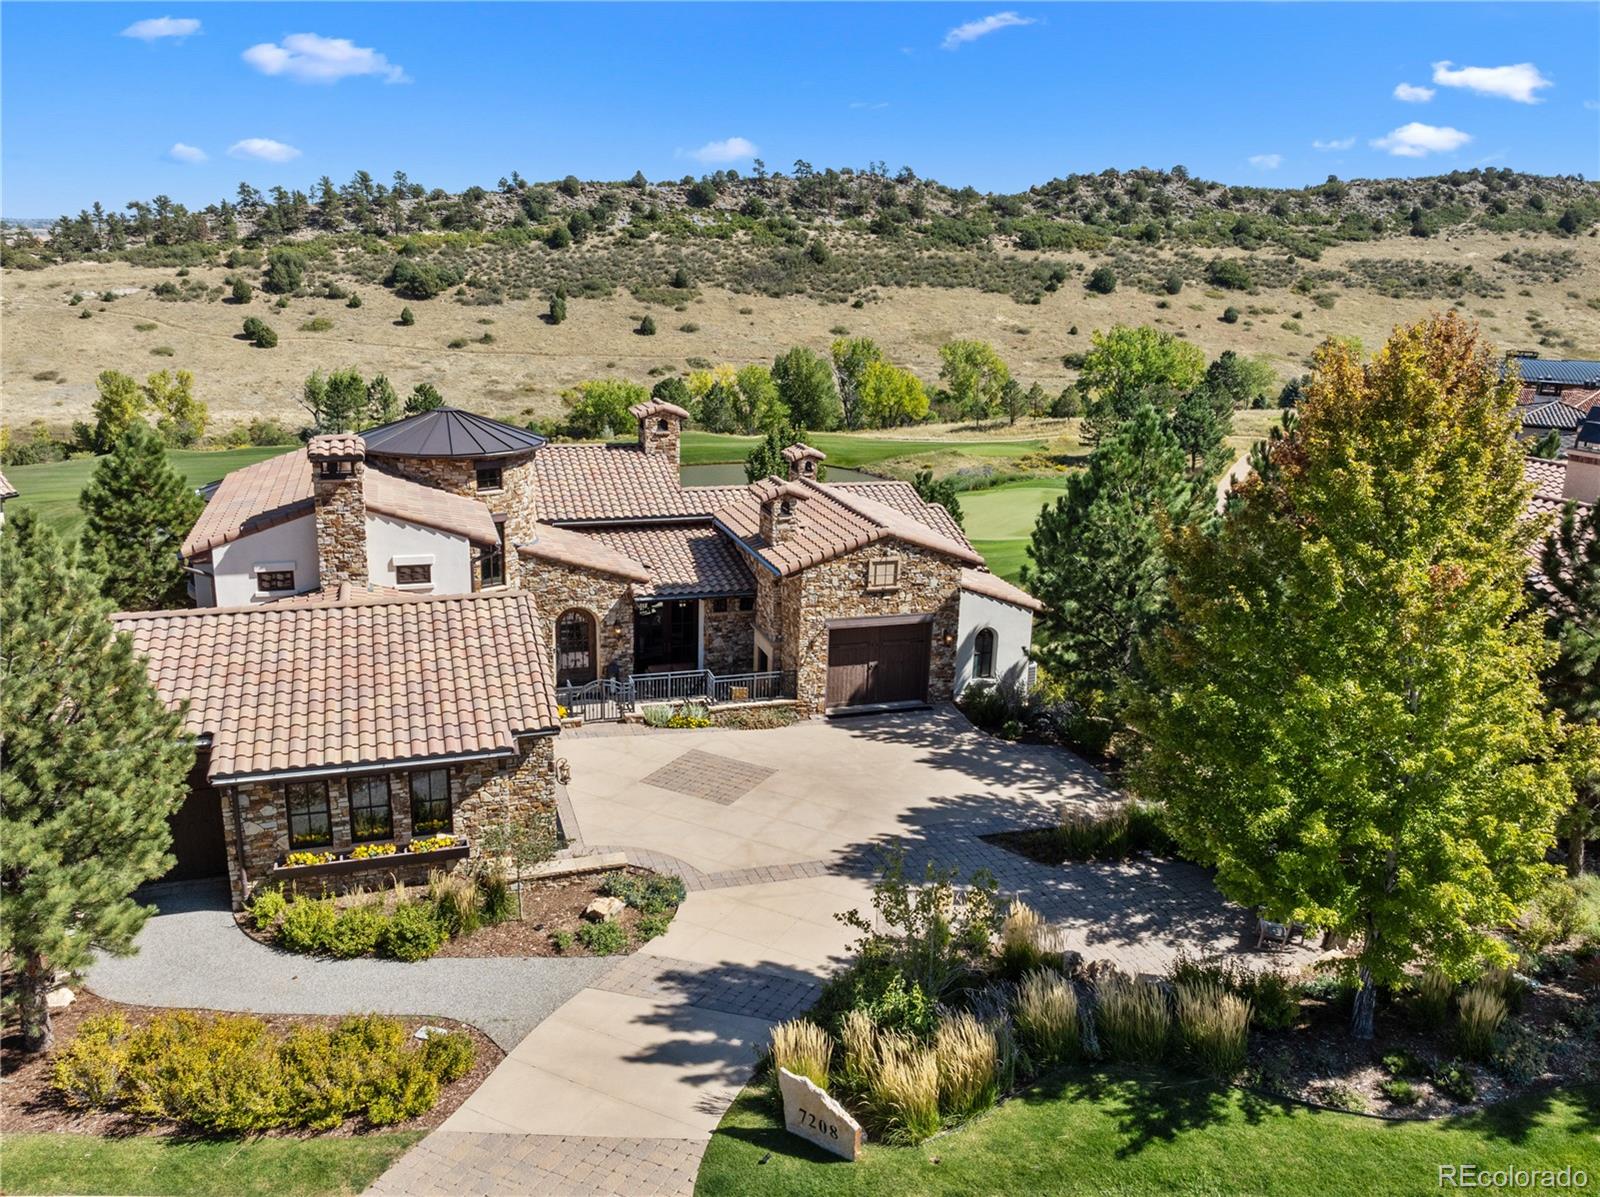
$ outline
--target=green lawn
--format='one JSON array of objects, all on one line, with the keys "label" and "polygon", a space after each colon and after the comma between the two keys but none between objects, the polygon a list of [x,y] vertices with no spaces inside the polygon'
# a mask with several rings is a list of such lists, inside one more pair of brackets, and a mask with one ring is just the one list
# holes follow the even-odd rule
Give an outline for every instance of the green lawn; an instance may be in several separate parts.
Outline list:
[{"label": "green lawn", "polygon": [[973,541],[1018,540],[1026,542],[1031,535],[1040,509],[1065,492],[1065,480],[1041,479],[1036,481],[1007,483],[993,488],[960,493],[959,498],[963,513],[965,531]]},{"label": "green lawn", "polygon": [[422,1136],[414,1131],[319,1139],[261,1138],[250,1140],[179,1139],[154,1136],[103,1138],[82,1134],[13,1134],[6,1137],[0,1164],[0,1185],[7,1194],[92,1194],[179,1197],[227,1193],[235,1197],[313,1197],[360,1193]]},{"label": "green lawn", "polygon": [[[828,464],[852,469],[891,459],[953,450],[978,458],[1012,459],[1046,450],[1046,440],[1036,438],[979,440],[937,439],[910,440],[855,433],[815,433],[808,436],[808,443],[828,454]],[[690,431],[683,434],[680,446],[681,463],[687,465],[742,461],[760,438]]]},{"label": "green lawn", "polygon": [[1592,1185],[1600,1171],[1600,1089],[1571,1090],[1508,1103],[1482,1114],[1434,1123],[1393,1123],[1308,1109],[1198,1083],[1080,1071],[1035,1088],[967,1126],[909,1149],[869,1144],[854,1165],[827,1156],[784,1131],[764,1088],[749,1087],[728,1112],[706,1151],[696,1183],[696,1197],[820,1197],[825,1194],[961,1195],[976,1194],[1148,1194],[1231,1195],[1437,1194],[1439,1164],[1474,1164],[1483,1168],[1583,1168]]},{"label": "green lawn", "polygon": [[[100,458],[84,457],[58,463],[11,467],[5,470],[6,477],[20,495],[6,504],[10,511],[29,509],[63,535],[75,535],[84,518],[78,504],[79,496]],[[168,457],[192,485],[199,486],[218,480],[230,471],[289,451],[288,446],[209,451],[171,451]]]},{"label": "green lawn", "polygon": [[985,559],[987,565],[992,572],[1012,582],[1020,582],[1021,567],[1027,562],[1028,539],[984,540],[969,537],[977,550]]}]

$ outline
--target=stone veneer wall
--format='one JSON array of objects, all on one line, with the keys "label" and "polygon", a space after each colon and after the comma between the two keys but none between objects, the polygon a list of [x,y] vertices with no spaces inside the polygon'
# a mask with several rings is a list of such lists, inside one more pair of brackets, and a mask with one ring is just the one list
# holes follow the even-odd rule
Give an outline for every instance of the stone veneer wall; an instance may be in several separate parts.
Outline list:
[{"label": "stone veneer wall", "polygon": [[533,525],[537,519],[537,497],[533,467],[533,453],[518,457],[485,459],[483,464],[499,464],[502,469],[502,489],[479,492],[476,485],[477,459],[391,457],[369,454],[368,463],[376,463],[389,472],[429,486],[482,501],[495,516],[504,515],[508,542],[531,539]]},{"label": "stone veneer wall", "polygon": [[[834,619],[929,614],[934,616],[931,631],[929,698],[936,702],[953,697],[956,666],[956,640],[959,622],[959,563],[903,542],[880,542],[782,579],[758,576],[757,625],[776,647],[780,668],[797,672],[797,694],[803,708],[821,712],[826,693],[829,621]],[[870,592],[867,587],[867,562],[890,554],[900,558],[900,586],[890,593]]]},{"label": "stone veneer wall", "polygon": [[619,677],[632,674],[634,651],[634,607],[630,583],[623,578],[519,554],[516,565],[520,567],[521,587],[534,595],[538,609],[545,623],[543,631],[552,664],[551,678],[557,677],[554,668],[556,621],[563,612],[575,608],[588,611],[596,622],[596,677],[607,677],[610,665],[615,661]]},{"label": "stone veneer wall", "polygon": [[702,601],[704,649],[704,667],[717,675],[750,672],[754,667],[754,640],[755,610],[740,611],[738,597],[727,599],[729,610],[721,613],[712,610],[715,599]]},{"label": "stone veneer wall", "polygon": [[313,462],[316,540],[318,556],[319,584],[323,587],[332,587],[343,581],[364,584],[369,580],[366,528],[366,512],[362,487],[364,468],[362,462],[355,462],[352,476],[326,479],[316,473],[318,466]]},{"label": "stone veneer wall", "polygon": [[[454,833],[467,836],[474,856],[478,854],[483,830],[493,822],[529,815],[555,823],[553,735],[520,740],[518,757],[466,761],[443,767],[449,767]],[[289,850],[287,810],[282,782],[245,782],[224,791],[224,827],[233,904],[238,909],[254,887],[271,878],[272,869]],[[429,865],[407,866],[403,855],[373,858],[370,868],[336,877],[308,879],[307,888],[340,892],[358,885],[370,887],[389,884],[396,879],[409,883],[425,879]],[[410,774],[414,769],[407,767],[388,772],[393,824],[391,841],[402,847],[412,839],[410,820]],[[327,781],[333,841],[326,850],[345,852],[351,848],[347,777],[330,777]],[[234,797],[239,804],[236,822]]]},{"label": "stone veneer wall", "polygon": [[679,417],[667,415],[652,415],[641,421],[639,429],[639,446],[645,453],[669,456],[676,464],[680,459],[681,421]]}]

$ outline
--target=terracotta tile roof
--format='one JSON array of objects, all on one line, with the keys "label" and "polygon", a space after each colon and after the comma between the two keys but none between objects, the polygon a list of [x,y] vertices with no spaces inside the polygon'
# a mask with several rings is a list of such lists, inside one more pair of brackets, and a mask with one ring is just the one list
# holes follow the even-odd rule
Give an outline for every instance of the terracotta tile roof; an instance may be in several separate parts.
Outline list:
[{"label": "terracotta tile roof", "polygon": [[875,500],[927,524],[935,530],[969,547],[970,543],[963,531],[942,505],[924,502],[911,484],[901,481],[826,483],[831,489]]},{"label": "terracotta tile roof", "polygon": [[[1535,485],[1535,491],[1528,501],[1526,509],[1530,517],[1540,520],[1545,534],[1555,529],[1564,512],[1568,502],[1563,495],[1567,466],[1566,460],[1551,461],[1529,457],[1525,460],[1524,467],[1527,479]],[[1545,535],[1540,535],[1529,549],[1529,554],[1534,563],[1529,570],[1529,578],[1534,587],[1542,592],[1549,593],[1549,584],[1539,566]],[[1580,513],[1592,505],[1579,502],[1578,506]]]},{"label": "terracotta tile roof", "polygon": [[1038,612],[1044,610],[1044,605],[1025,590],[987,571],[968,568],[961,571],[960,580],[961,589]]},{"label": "terracotta tile roof", "polygon": [[231,472],[222,479],[182,546],[183,556],[190,557],[259,530],[294,519],[313,510],[312,470],[302,447]]},{"label": "terracotta tile roof", "polygon": [[501,540],[491,512],[481,501],[428,486],[368,467],[363,477],[363,496],[367,510],[462,536],[475,543],[497,546]]},{"label": "terracotta tile roof", "polygon": [[[928,524],[925,510],[918,517],[840,485],[801,482],[782,484],[781,480],[770,479],[747,488],[740,499],[717,512],[716,519],[751,553],[783,577],[884,539],[896,539],[949,556],[973,566],[983,566],[983,558],[963,540],[955,539]],[[760,536],[760,491],[772,492],[778,486],[799,488],[810,497],[796,504],[796,525],[789,537],[779,544],[769,544]]]},{"label": "terracotta tile roof", "polygon": [[366,603],[399,599],[418,599],[432,597],[427,594],[414,591],[407,591],[368,582],[364,584],[343,581],[335,586],[262,600],[256,606],[306,606],[327,604],[336,602],[349,604]]},{"label": "terracotta tile roof", "polygon": [[647,454],[635,445],[607,444],[554,444],[540,449],[532,459],[540,518],[552,523],[599,522],[627,522],[655,518],[709,517],[715,509],[710,501],[725,488],[683,488],[676,463],[663,454]]},{"label": "terracotta tile roof", "polygon": [[579,535],[592,539],[643,564],[648,572],[649,581],[634,588],[638,597],[663,598],[709,597],[755,594],[755,584],[741,551],[720,530],[709,524],[646,524],[592,529]]},{"label": "terracotta tile roof", "polygon": [[680,406],[661,400],[652,400],[634,405],[629,408],[629,414],[638,420],[643,420],[651,416],[660,415],[671,415],[683,420],[690,419],[690,413]]},{"label": "terracotta tile roof", "polygon": [[187,701],[187,730],[211,737],[210,776],[213,780],[292,770],[383,764],[423,758],[513,751],[516,733],[555,731],[559,723],[536,606],[530,594],[514,593],[121,614],[112,617],[117,629],[130,634],[162,699],[173,708]]},{"label": "terracotta tile roof", "polygon": [[319,434],[310,438],[306,447],[307,455],[310,460],[352,461],[365,460],[366,446],[362,437],[355,433]]},{"label": "terracotta tile roof", "polygon": [[8,482],[3,473],[0,473],[0,499],[7,499],[18,496],[19,492]]},{"label": "terracotta tile roof", "polygon": [[534,527],[535,537],[517,543],[517,551],[523,556],[594,571],[619,577],[638,583],[648,582],[651,575],[644,565],[623,551],[584,533],[544,523],[536,523]]},{"label": "terracotta tile roof", "polygon": [[782,449],[783,460],[791,465],[805,460],[825,461],[827,456],[824,452],[801,442],[797,442]]}]

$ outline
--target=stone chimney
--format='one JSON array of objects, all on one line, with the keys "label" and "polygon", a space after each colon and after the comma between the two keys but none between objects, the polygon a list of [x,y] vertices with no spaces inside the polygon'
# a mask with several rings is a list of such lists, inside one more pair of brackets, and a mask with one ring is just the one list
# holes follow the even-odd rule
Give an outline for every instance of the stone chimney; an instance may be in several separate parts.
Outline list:
[{"label": "stone chimney", "polygon": [[675,465],[679,462],[680,442],[683,424],[689,417],[689,413],[681,407],[664,401],[653,400],[630,407],[629,411],[639,422],[639,442],[641,450],[647,454],[660,454],[669,457]]},{"label": "stone chimney", "polygon": [[759,530],[762,538],[769,545],[781,544],[790,539],[797,530],[799,506],[812,496],[802,485],[772,476],[762,481],[752,484],[750,489],[760,502]]},{"label": "stone chimney", "polygon": [[1600,404],[1594,404],[1576,432],[1574,445],[1567,455],[1563,498],[1592,504],[1600,501]]},{"label": "stone chimney", "polygon": [[815,481],[819,464],[826,459],[826,454],[819,450],[799,442],[787,447],[781,453],[788,467],[788,477],[790,481]]},{"label": "stone chimney", "polygon": [[368,567],[365,506],[363,490],[365,443],[356,433],[313,436],[307,446],[307,455],[312,467],[320,586],[328,589],[344,583],[368,584]]}]

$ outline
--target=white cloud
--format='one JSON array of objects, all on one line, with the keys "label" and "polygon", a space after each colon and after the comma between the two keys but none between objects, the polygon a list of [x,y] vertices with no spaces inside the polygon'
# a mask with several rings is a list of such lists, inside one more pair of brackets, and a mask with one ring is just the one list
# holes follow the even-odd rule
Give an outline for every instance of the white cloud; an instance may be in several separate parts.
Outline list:
[{"label": "white cloud", "polygon": [[1531,62],[1497,67],[1456,67],[1447,60],[1433,63],[1433,82],[1442,86],[1467,89],[1482,95],[1501,97],[1525,104],[1532,104],[1540,102],[1535,92],[1554,85]]},{"label": "white cloud", "polygon": [[1354,136],[1342,138],[1328,139],[1317,139],[1311,143],[1313,148],[1320,151],[1337,151],[1348,150],[1354,146],[1357,140]]},{"label": "white cloud", "polygon": [[208,156],[202,149],[178,141],[168,150],[168,156],[176,161],[193,164],[203,163],[208,160]]},{"label": "white cloud", "polygon": [[705,164],[722,164],[736,162],[754,157],[759,151],[759,147],[747,139],[735,136],[723,140],[709,142],[694,150],[685,152],[687,156]]},{"label": "white cloud", "polygon": [[1030,25],[1036,23],[1034,18],[1024,17],[1013,11],[1005,11],[956,26],[948,31],[942,43],[942,49],[952,50],[1004,28]]},{"label": "white cloud", "polygon": [[262,42],[243,51],[244,60],[264,74],[271,76],[283,75],[300,82],[317,83],[333,83],[346,77],[375,76],[387,83],[404,83],[412,81],[402,67],[389,62],[383,54],[371,48],[357,47],[350,39],[325,37],[312,33],[298,33],[285,36],[280,44]]},{"label": "white cloud", "polygon": [[1472,141],[1471,135],[1453,128],[1433,126],[1417,122],[1411,122],[1392,131],[1383,138],[1375,139],[1369,143],[1375,148],[1384,150],[1395,156],[1419,158],[1435,152],[1442,153],[1453,151]]},{"label": "white cloud", "polygon": [[199,32],[202,24],[198,19],[188,18],[174,18],[165,16],[137,21],[122,31],[121,36],[139,39],[149,42],[165,38],[183,38]]},{"label": "white cloud", "polygon": [[1266,170],[1275,170],[1282,164],[1283,158],[1282,154],[1270,153],[1253,155],[1248,158],[1249,164],[1259,169]]},{"label": "white cloud", "polygon": [[1402,82],[1397,84],[1392,93],[1394,98],[1403,102],[1414,103],[1425,103],[1431,100],[1436,94],[1435,89],[1424,86],[1413,85],[1408,82]]},{"label": "white cloud", "polygon": [[236,158],[246,158],[278,163],[285,163],[301,156],[301,151],[297,148],[282,142],[266,138],[247,138],[233,144],[228,150],[229,156]]},{"label": "white cloud", "polygon": [[849,103],[849,108],[853,110],[880,110],[885,109],[890,106],[888,101],[869,102],[863,101],[853,101]]}]

